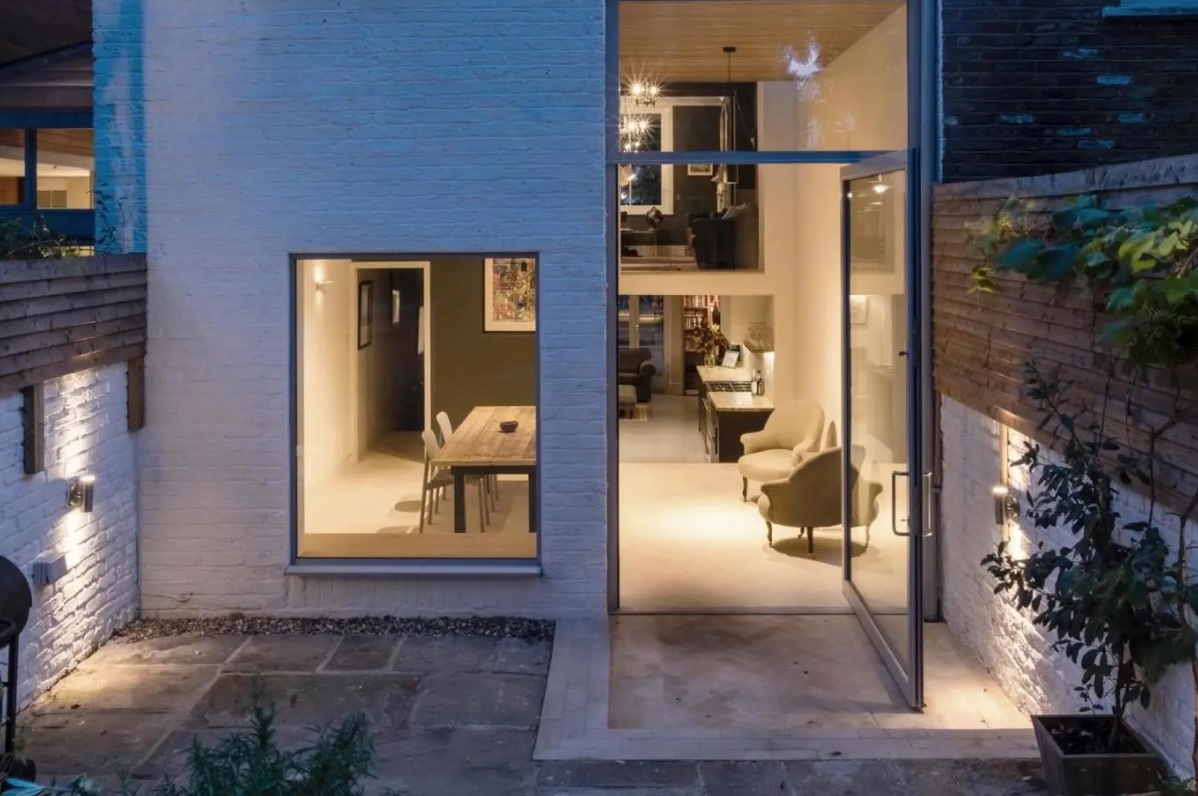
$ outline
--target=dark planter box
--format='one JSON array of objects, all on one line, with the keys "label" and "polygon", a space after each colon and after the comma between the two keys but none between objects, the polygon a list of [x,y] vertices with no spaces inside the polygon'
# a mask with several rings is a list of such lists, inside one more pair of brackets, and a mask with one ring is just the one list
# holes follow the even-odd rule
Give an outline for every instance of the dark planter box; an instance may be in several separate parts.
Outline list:
[{"label": "dark planter box", "polygon": [[1164,769],[1161,759],[1138,735],[1125,725],[1123,731],[1144,751],[1137,753],[1096,754],[1065,754],[1059,746],[1050,731],[1064,726],[1091,727],[1097,732],[1110,727],[1110,716],[1080,714],[1032,716],[1034,731],[1045,772],[1045,778],[1051,792],[1060,796],[1120,796],[1124,794],[1140,794],[1155,790],[1159,787]]}]

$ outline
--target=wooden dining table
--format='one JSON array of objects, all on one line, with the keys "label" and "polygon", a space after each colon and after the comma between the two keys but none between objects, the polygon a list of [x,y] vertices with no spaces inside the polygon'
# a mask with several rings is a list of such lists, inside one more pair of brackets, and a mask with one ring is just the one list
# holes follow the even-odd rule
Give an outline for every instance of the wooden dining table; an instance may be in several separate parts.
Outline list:
[{"label": "wooden dining table", "polygon": [[[454,501],[454,533],[466,533],[465,478],[470,475],[511,474],[525,474],[528,478],[529,533],[535,533],[537,528],[537,479],[536,408],[532,406],[480,406],[474,408],[453,432],[431,464],[449,469],[453,477]],[[508,434],[500,430],[500,421],[517,420],[518,427]]]}]

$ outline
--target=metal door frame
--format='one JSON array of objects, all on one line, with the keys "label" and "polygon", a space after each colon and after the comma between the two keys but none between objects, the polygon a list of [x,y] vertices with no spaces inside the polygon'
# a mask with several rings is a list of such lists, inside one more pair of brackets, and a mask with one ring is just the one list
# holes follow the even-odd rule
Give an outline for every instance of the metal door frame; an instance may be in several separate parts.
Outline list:
[{"label": "metal door frame", "polygon": [[930,536],[925,501],[930,479],[925,460],[928,435],[925,426],[927,404],[931,399],[925,389],[925,373],[931,362],[923,322],[927,283],[921,261],[922,192],[917,148],[882,155],[841,168],[842,352],[842,484],[849,484],[852,443],[852,390],[849,309],[851,268],[849,182],[862,178],[900,171],[906,171],[906,199],[904,257],[906,264],[907,322],[906,359],[907,374],[906,397],[908,473],[908,507],[909,525],[907,603],[908,635],[907,666],[882,632],[852,579],[852,489],[842,489],[843,553],[843,594],[912,708],[921,709],[924,703],[923,628],[925,617],[924,549]]}]

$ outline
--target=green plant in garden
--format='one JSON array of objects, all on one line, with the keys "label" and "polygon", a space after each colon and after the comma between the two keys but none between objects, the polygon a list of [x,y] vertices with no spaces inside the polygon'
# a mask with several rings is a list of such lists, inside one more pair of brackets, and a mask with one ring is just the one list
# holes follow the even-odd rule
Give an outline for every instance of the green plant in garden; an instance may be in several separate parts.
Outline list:
[{"label": "green plant in garden", "polygon": [[1146,204],[1117,209],[1102,208],[1094,195],[1083,195],[1067,206],[1050,214],[1038,213],[1035,205],[1013,198],[1001,203],[992,214],[970,226],[971,236],[984,261],[971,272],[975,290],[987,293],[996,289],[994,274],[999,271],[1018,272],[1034,282],[1062,284],[1081,279],[1091,288],[1110,320],[1103,332],[1103,339],[1133,366],[1173,366],[1198,361],[1198,199],[1186,197],[1164,204]]},{"label": "green plant in garden", "polygon": [[[294,751],[281,750],[277,745],[273,708],[255,700],[249,729],[236,732],[212,747],[205,747],[197,741],[189,752],[185,777],[179,781],[167,778],[150,789],[145,796],[360,796],[363,792],[362,782],[373,775],[374,749],[368,722],[361,714],[355,714],[332,726],[313,730],[314,738],[310,745]],[[92,796],[98,792],[91,780],[81,779],[71,785],[68,793],[78,796]],[[140,792],[128,781],[122,789],[123,796],[135,796]]]},{"label": "green plant in garden", "polygon": [[1153,477],[1153,452],[1141,455],[1126,449],[1105,433],[1105,408],[1076,410],[1069,405],[1065,389],[1028,364],[1025,375],[1025,393],[1044,413],[1049,432],[1064,439],[1060,464],[1048,459],[1037,444],[1030,444],[1015,466],[1027,466],[1032,480],[1027,515],[1038,529],[1065,528],[1072,540],[1057,549],[1041,543],[1031,555],[1016,557],[1005,542],[982,562],[997,581],[996,593],[1007,593],[1019,609],[1031,609],[1033,623],[1052,633],[1054,647],[1080,666],[1083,679],[1076,689],[1086,712],[1109,711],[1114,718],[1107,738],[1080,739],[1093,753],[1120,751],[1122,720],[1130,704],[1150,705],[1152,686],[1175,664],[1195,661],[1198,635],[1186,620],[1186,609],[1198,612],[1198,586],[1185,583],[1185,559],[1172,554],[1157,525],[1154,498],[1146,520],[1124,521],[1117,506],[1120,487],[1137,482],[1150,487]]},{"label": "green plant in garden", "polygon": [[77,248],[65,237],[52,231],[39,216],[29,219],[0,219],[0,260],[17,259],[57,259],[74,254]]}]

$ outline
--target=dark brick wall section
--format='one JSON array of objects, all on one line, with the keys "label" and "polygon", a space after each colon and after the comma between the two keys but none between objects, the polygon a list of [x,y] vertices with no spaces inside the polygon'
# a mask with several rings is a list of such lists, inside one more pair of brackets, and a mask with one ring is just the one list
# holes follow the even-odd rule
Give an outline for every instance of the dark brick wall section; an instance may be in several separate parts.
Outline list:
[{"label": "dark brick wall section", "polygon": [[1033,175],[1198,151],[1198,19],[1191,17],[1142,17],[1104,18],[1103,9],[1118,0],[941,0],[943,40],[943,179],[947,182]]}]

